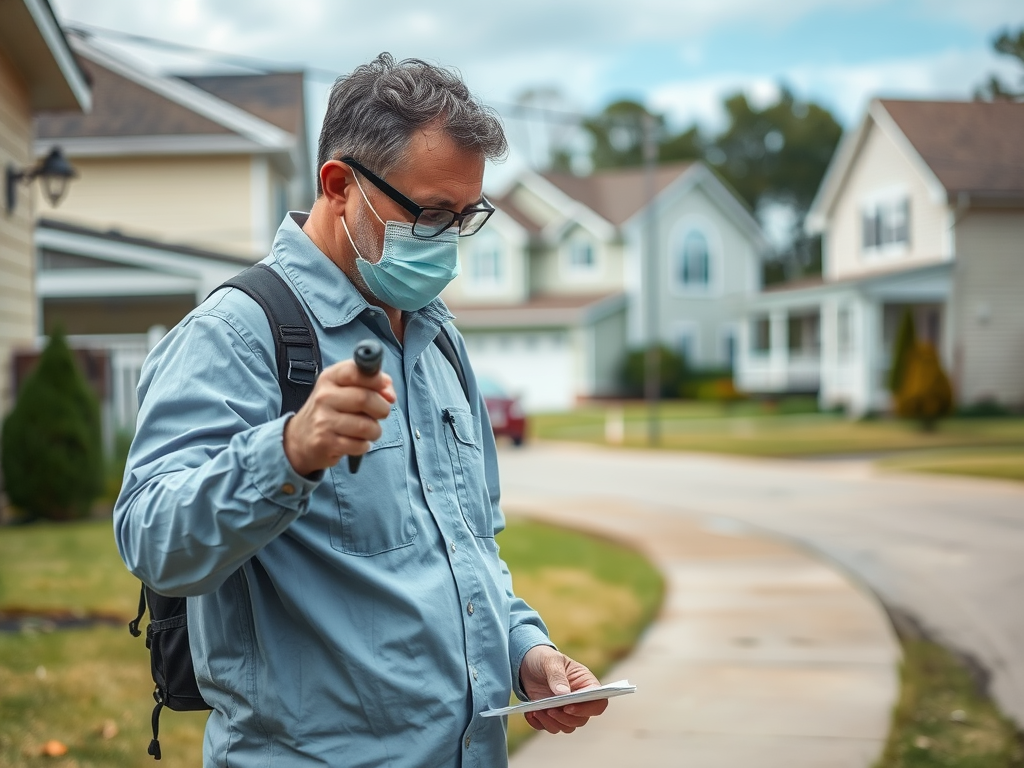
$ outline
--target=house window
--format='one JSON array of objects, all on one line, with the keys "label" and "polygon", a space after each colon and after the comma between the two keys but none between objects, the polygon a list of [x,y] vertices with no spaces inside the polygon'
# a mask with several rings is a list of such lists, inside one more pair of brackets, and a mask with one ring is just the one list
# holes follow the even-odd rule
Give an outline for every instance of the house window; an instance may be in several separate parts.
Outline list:
[{"label": "house window", "polygon": [[751,325],[751,351],[755,353],[766,353],[770,351],[770,320],[768,315],[752,318]]},{"label": "house window", "polygon": [[473,237],[468,244],[468,282],[475,288],[483,289],[500,287],[504,277],[505,269],[505,262],[503,244],[502,239],[492,231],[485,231]]},{"label": "house window", "polygon": [[818,313],[811,314],[791,314],[788,319],[788,348],[791,355],[800,356],[817,357],[820,353],[820,317]]},{"label": "house window", "polygon": [[862,210],[862,243],[864,251],[877,250],[892,246],[909,245],[910,237],[910,203],[908,197],[885,200],[869,204]]},{"label": "house window", "polygon": [[710,281],[710,264],[708,242],[706,236],[698,230],[689,230],[677,245],[675,275],[678,285],[685,288],[706,288]]},{"label": "house window", "polygon": [[697,348],[697,339],[695,329],[678,329],[676,336],[676,350],[682,357],[686,366],[691,366],[696,362]]},{"label": "house window", "polygon": [[491,284],[501,282],[502,268],[501,250],[497,243],[486,243],[476,248],[473,253],[471,272],[474,282]]},{"label": "house window", "polygon": [[574,239],[570,241],[568,249],[568,261],[570,269],[577,271],[592,271],[596,265],[596,260],[594,250],[592,243],[587,240],[581,239]]}]

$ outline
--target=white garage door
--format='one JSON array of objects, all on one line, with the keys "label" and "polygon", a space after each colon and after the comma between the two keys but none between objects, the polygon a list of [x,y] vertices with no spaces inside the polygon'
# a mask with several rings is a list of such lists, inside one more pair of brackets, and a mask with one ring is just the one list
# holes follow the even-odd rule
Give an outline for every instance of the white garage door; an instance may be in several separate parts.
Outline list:
[{"label": "white garage door", "polygon": [[571,408],[575,401],[573,349],[566,332],[549,332],[483,333],[466,333],[465,338],[471,362],[478,376],[490,378],[500,384],[511,393],[521,397],[524,408],[529,412],[563,410]]}]

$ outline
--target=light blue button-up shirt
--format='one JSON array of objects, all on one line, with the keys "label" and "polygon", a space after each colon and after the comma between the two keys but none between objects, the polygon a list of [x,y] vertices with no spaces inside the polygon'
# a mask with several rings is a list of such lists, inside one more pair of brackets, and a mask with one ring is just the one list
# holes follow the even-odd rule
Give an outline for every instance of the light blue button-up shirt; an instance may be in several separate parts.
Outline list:
[{"label": "light blue button-up shirt", "polygon": [[325,366],[350,358],[358,341],[374,336],[384,345],[383,369],[393,378],[397,401],[356,475],[344,461],[313,481],[295,473],[284,453],[280,394],[271,329],[260,307],[236,288],[216,292],[160,341],[145,363],[139,388],[140,414],[113,523],[119,550],[130,571],[161,593],[187,596],[192,653],[202,694],[214,708],[207,725],[203,758],[206,766],[475,766],[493,768],[507,764],[504,718],[478,718],[479,711],[506,705],[523,657],[532,646],[551,643],[540,617],[515,595],[493,536],[503,528],[495,446],[484,405],[458,333],[451,332],[467,371],[469,403],[452,366],[431,342],[451,316],[439,300],[407,316],[403,345],[398,343],[382,310],[367,304],[344,275],[300,230],[305,216],[293,213],[284,220],[266,263],[286,278],[304,303],[317,334]]}]

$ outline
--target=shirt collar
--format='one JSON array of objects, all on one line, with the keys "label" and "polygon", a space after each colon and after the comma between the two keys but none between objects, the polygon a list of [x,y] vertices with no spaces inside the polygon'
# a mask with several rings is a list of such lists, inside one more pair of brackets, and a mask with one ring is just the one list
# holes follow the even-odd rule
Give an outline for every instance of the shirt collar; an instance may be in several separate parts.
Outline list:
[{"label": "shirt collar", "polygon": [[[342,270],[319,249],[302,229],[310,214],[302,212],[288,212],[278,230],[272,248],[272,253],[315,317],[325,328],[336,327],[349,323],[363,311],[371,307]],[[421,316],[430,323],[439,326],[455,318],[442,300],[438,297],[422,309],[408,314],[412,316]]]}]

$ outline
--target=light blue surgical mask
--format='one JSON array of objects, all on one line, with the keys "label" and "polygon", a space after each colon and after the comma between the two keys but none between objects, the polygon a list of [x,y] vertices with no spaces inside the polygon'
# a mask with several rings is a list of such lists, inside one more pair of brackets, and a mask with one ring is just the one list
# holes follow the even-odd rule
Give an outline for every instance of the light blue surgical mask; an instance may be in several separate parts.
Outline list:
[{"label": "light blue surgical mask", "polygon": [[384,222],[370,203],[357,180],[357,184],[371,210],[385,228],[382,256],[378,262],[371,262],[363,257],[355,243],[343,216],[342,223],[357,257],[356,266],[371,293],[386,305],[406,311],[413,311],[421,309],[439,296],[441,292],[460,272],[458,257],[458,234],[454,227],[428,240],[413,236],[411,223],[392,221]]}]

